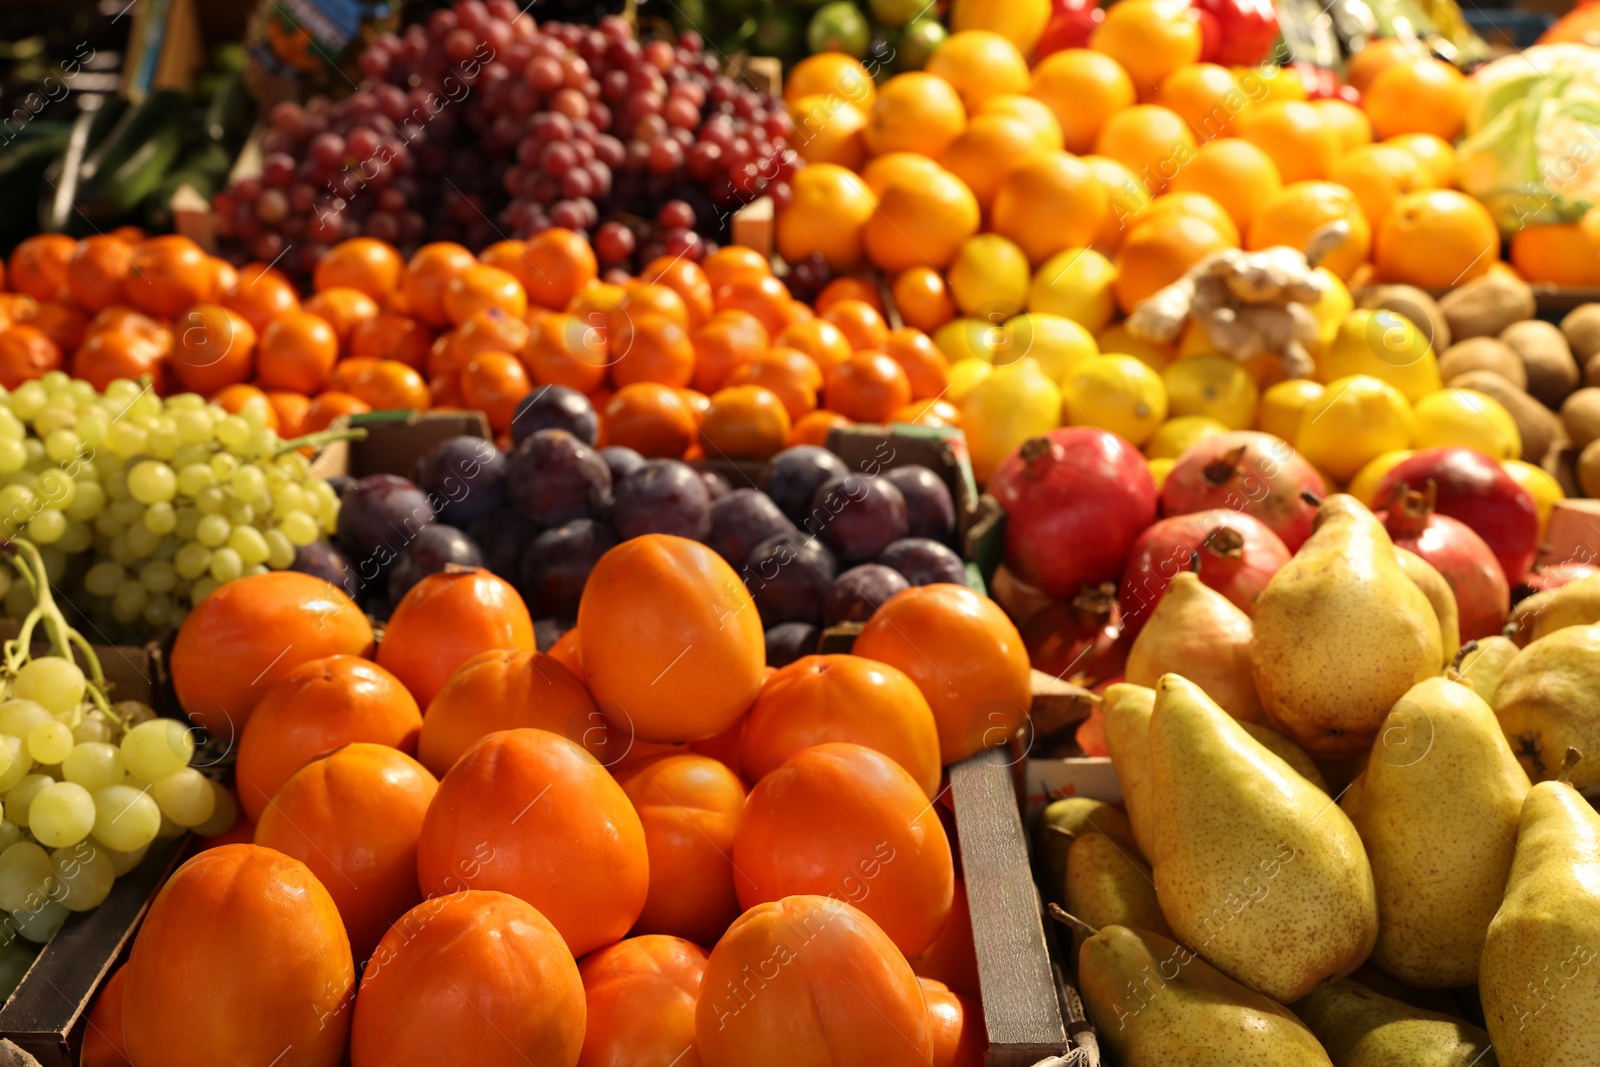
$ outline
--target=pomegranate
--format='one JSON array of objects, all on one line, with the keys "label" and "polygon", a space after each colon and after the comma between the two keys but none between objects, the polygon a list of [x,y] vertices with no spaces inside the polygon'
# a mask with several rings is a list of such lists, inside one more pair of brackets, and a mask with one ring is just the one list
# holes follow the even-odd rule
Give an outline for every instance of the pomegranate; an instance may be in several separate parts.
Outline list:
[{"label": "pomegranate", "polygon": [[1434,511],[1434,483],[1430,481],[1423,493],[1397,486],[1388,510],[1376,513],[1395,544],[1417,554],[1442,574],[1455,593],[1462,642],[1500,633],[1510,609],[1509,587],[1504,573],[1488,545],[1464,523]]},{"label": "pomegranate", "polygon": [[1236,431],[1213,436],[1189,448],[1179,458],[1164,483],[1160,501],[1163,515],[1174,516],[1221,508],[1248,513],[1272,530],[1292,554],[1311,535],[1316,506],[1303,495],[1308,493],[1320,500],[1327,492],[1323,477],[1284,440],[1258,431]]},{"label": "pomegranate", "polygon": [[1479,452],[1463,447],[1427,449],[1403,460],[1384,476],[1373,499],[1384,501],[1392,499],[1395,486],[1402,483],[1415,490],[1423,490],[1430,479],[1435,483],[1435,512],[1460,521],[1485,542],[1500,564],[1504,577],[1521,576],[1531,568],[1538,546],[1538,516],[1532,497],[1496,461]]},{"label": "pomegranate", "polygon": [[1076,684],[1092,686],[1123,672],[1129,642],[1123,640],[1114,586],[1108,583],[1098,587],[1087,587],[1070,601],[1056,603],[1036,613],[1020,629],[1033,668]]},{"label": "pomegranate", "polygon": [[1118,596],[1124,630],[1135,636],[1148,620],[1173,577],[1184,569],[1196,568],[1201,580],[1248,614],[1253,614],[1256,597],[1275,573],[1289,561],[1291,555],[1281,539],[1261,521],[1246,513],[1221,508],[1159,520],[1140,535],[1130,552]]},{"label": "pomegranate", "polygon": [[1005,562],[1015,577],[1054,598],[1072,597],[1084,586],[1117,580],[1132,542],[1156,517],[1157,491],[1144,457],[1129,443],[1109,432],[1089,427],[1062,428],[1028,440],[1003,460],[986,487],[1006,512]]},{"label": "pomegranate", "polygon": [[1539,567],[1528,573],[1518,585],[1518,591],[1527,595],[1557,589],[1573,581],[1600,573],[1600,567],[1585,562],[1562,562]]}]

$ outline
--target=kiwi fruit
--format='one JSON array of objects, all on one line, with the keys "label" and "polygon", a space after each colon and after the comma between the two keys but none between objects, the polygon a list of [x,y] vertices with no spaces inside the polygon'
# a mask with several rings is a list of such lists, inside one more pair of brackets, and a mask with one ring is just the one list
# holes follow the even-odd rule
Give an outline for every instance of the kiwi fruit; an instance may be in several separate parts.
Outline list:
[{"label": "kiwi fruit", "polygon": [[1452,337],[1458,342],[1468,338],[1484,336],[1495,337],[1513,323],[1534,317],[1536,310],[1536,301],[1531,287],[1522,281],[1499,274],[1490,274],[1479,278],[1451,291],[1440,299],[1439,306],[1449,325]]},{"label": "kiwi fruit", "polygon": [[1596,353],[1600,353],[1600,303],[1587,303],[1579,306],[1565,316],[1560,323],[1560,328],[1565,337],[1576,360],[1585,365]]},{"label": "kiwi fruit", "polygon": [[1448,324],[1436,301],[1424,290],[1412,286],[1396,284],[1384,284],[1364,288],[1354,294],[1356,307],[1368,310],[1389,310],[1407,319],[1426,337],[1435,352],[1440,352],[1451,345],[1452,339]]},{"label": "kiwi fruit", "polygon": [[1531,319],[1509,325],[1500,335],[1500,341],[1516,353],[1523,364],[1527,391],[1536,399],[1553,410],[1580,384],[1580,371],[1566,338],[1557,326],[1541,320]]},{"label": "kiwi fruit", "polygon": [[1560,415],[1568,436],[1575,447],[1583,448],[1600,437],[1600,387],[1583,387],[1569,395],[1561,406]]},{"label": "kiwi fruit", "polygon": [[1514,350],[1502,342],[1492,337],[1473,337],[1455,343],[1438,356],[1438,364],[1441,377],[1447,383],[1460,375],[1473,371],[1486,371],[1497,375],[1520,390],[1527,386],[1526,372],[1523,363]]},{"label": "kiwi fruit", "polygon": [[1584,494],[1589,497],[1600,497],[1600,439],[1584,447],[1578,456],[1576,463],[1576,478]]},{"label": "kiwi fruit", "polygon": [[1489,371],[1477,370],[1458,376],[1450,381],[1450,387],[1468,389],[1487,395],[1502,405],[1516,424],[1522,440],[1522,458],[1537,464],[1562,432],[1562,422],[1550,411],[1524,391],[1512,385],[1500,376]]}]

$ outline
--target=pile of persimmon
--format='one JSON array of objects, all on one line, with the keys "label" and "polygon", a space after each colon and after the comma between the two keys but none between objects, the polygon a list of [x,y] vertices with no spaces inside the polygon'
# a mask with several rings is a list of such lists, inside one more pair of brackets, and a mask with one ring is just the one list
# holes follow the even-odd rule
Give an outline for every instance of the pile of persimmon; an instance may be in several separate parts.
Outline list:
[{"label": "pile of persimmon", "polygon": [[179,868],[156,897],[127,961],[95,1005],[85,1067],[281,1062],[310,1067],[448,1064],[630,1067],[854,1064],[977,1067],[987,1049],[971,928],[942,767],[1011,738],[1027,718],[1029,669],[1019,634],[995,605],[963,586],[932,584],[898,593],[867,624],[852,654],[808,655],[776,670],[767,666],[757,609],[733,569],[706,546],[676,537],[646,534],[603,555],[582,594],[577,624],[546,654],[535,650],[530,617],[513,588],[482,569],[426,576],[400,601],[376,648],[361,612],[334,587],[304,574],[273,573],[222,586],[187,618],[171,663],[178,700],[211,735],[236,738],[241,825]]}]

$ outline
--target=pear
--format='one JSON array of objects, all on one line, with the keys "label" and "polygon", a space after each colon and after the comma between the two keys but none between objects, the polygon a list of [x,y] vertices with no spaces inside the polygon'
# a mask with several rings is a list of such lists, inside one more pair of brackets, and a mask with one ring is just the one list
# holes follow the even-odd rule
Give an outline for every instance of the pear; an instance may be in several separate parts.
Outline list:
[{"label": "pear", "polygon": [[1123,803],[1136,841],[1143,856],[1153,861],[1154,828],[1150,821],[1150,807],[1146,793],[1148,777],[1148,726],[1154,705],[1155,694],[1152,688],[1116,682],[1107,687],[1102,696],[1107,751],[1123,791]]},{"label": "pear", "polygon": [[1051,900],[1064,902],[1063,889],[1067,868],[1067,855],[1072,842],[1083,834],[1093,831],[1100,833],[1128,849],[1138,850],[1128,818],[1122,810],[1102,801],[1079,796],[1073,796],[1055,800],[1042,811],[1035,841],[1037,853],[1044,871],[1044,883]]},{"label": "pear", "polygon": [[1356,829],[1332,800],[1254,738],[1193,683],[1170,673],[1160,679],[1149,729],[1149,791],[1155,835],[1154,878],[1162,910],[1176,936],[1225,973],[1284,1003],[1347,975],[1367,958],[1377,937],[1378,913],[1372,873]]},{"label": "pear", "polygon": [[1444,660],[1439,622],[1426,596],[1401,568],[1393,545],[1381,524],[1353,496],[1330,495],[1319,508],[1311,537],[1263,588],[1254,613],[1253,665],[1257,691],[1270,722],[1312,754],[1355,753],[1369,747],[1379,724],[1392,706],[1413,684],[1438,673]]},{"label": "pear", "polygon": [[1600,689],[1600,625],[1575,625],[1559,629],[1529,644],[1507,665],[1495,694],[1494,707],[1502,728],[1531,779],[1541,781],[1556,777],[1564,751],[1573,746],[1586,755],[1569,776],[1580,791],[1600,784],[1600,707],[1595,698]]},{"label": "pear", "polygon": [[[1150,869],[1126,847],[1105,835],[1091,831],[1076,838],[1071,844],[1065,880],[1066,910],[1092,926],[1103,927],[1114,924],[1133,927],[1171,936],[1160,908]],[[1075,947],[1081,944],[1083,933],[1074,931]]]},{"label": "pear", "polygon": [[1440,572],[1420,556],[1403,547],[1395,546],[1396,558],[1402,570],[1426,596],[1433,610],[1440,629],[1442,654],[1441,666],[1452,663],[1460,646],[1458,607],[1452,587]]},{"label": "pear", "polygon": [[[1370,960],[1350,974],[1350,979],[1363,985],[1377,993],[1421,1010],[1464,1019],[1460,1006],[1447,991],[1418,989],[1403,982],[1377,967]],[[1467,992],[1476,1000],[1476,989]]]},{"label": "pear", "polygon": [[1497,635],[1468,642],[1457,656],[1456,669],[1464,682],[1470,683],[1477,694],[1492,706],[1505,669],[1522,648],[1507,637]]},{"label": "pear", "polygon": [[[1560,780],[1533,785],[1523,805],[1517,836],[1517,852],[1501,907],[1490,925],[1481,962],[1479,988],[1488,1029],[1503,1067],[1600,1064],[1600,816],[1563,776]],[[1574,749],[1563,764],[1568,771],[1579,757]]]},{"label": "pear", "polygon": [[1079,987],[1098,1036],[1122,1067],[1241,1067],[1250,1063],[1280,1067],[1331,1067],[1331,1062],[1309,1030],[1286,1009],[1265,996],[1227,977],[1187,948],[1158,933],[1111,924],[1088,936],[1078,955]]},{"label": "pear", "polygon": [[1268,727],[1251,723],[1241,723],[1252,737],[1277,756],[1303,777],[1327,793],[1326,783],[1321,772],[1305,751],[1288,738]]},{"label": "pear", "polygon": [[1365,769],[1339,802],[1364,842],[1377,889],[1380,926],[1372,961],[1394,977],[1417,987],[1441,989],[1475,984],[1485,933],[1499,906],[1515,852],[1516,825],[1530,785],[1491,709],[1470,687],[1446,678],[1431,678],[1413,687],[1388,714]]},{"label": "pear", "polygon": [[1292,1007],[1321,1043],[1336,1067],[1496,1067],[1488,1033],[1455,1017],[1419,1009],[1379,993],[1352,979],[1344,979],[1303,999]]},{"label": "pear", "polygon": [[1128,683],[1151,687],[1163,673],[1179,673],[1199,686],[1236,719],[1247,722],[1262,722],[1262,711],[1252,675],[1250,649],[1253,630],[1251,618],[1221,594],[1205,585],[1194,572],[1184,571],[1173,578],[1144,628],[1136,637],[1127,656],[1125,674]]},{"label": "pear", "polygon": [[1569,582],[1559,588],[1538,593],[1519,602],[1511,613],[1508,629],[1515,642],[1523,646],[1568,627],[1600,624],[1600,575],[1590,575]]}]

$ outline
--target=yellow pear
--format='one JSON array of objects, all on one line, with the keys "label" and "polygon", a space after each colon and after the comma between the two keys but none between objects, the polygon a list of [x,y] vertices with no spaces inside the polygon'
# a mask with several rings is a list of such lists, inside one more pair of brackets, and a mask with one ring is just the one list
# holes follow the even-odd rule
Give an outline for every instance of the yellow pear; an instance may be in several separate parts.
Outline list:
[{"label": "yellow pear", "polygon": [[1492,706],[1501,680],[1508,665],[1521,650],[1515,642],[1504,636],[1496,635],[1469,642],[1458,656],[1457,670],[1461,676],[1461,680],[1470,684],[1478,695]]},{"label": "yellow pear", "polygon": [[1459,649],[1459,612],[1453,589],[1441,573],[1421,557],[1407,549],[1396,546],[1396,559],[1402,570],[1424,594],[1433,610],[1440,629],[1442,662],[1440,666],[1452,663]]},{"label": "yellow pear", "polygon": [[1106,687],[1102,700],[1106,744],[1109,756],[1123,791],[1123,804],[1141,853],[1153,861],[1154,829],[1146,789],[1148,781],[1148,726],[1154,705],[1154,689],[1122,682]]},{"label": "yellow pear", "polygon": [[[1133,927],[1167,935],[1171,933],[1162,914],[1149,867],[1125,847],[1105,835],[1091,831],[1076,838],[1070,847],[1065,882],[1065,900],[1068,911],[1093,927],[1103,927],[1114,924]],[[1082,932],[1074,932],[1074,945],[1081,945]]]},{"label": "yellow pear", "polygon": [[1417,1008],[1379,993],[1354,980],[1344,979],[1303,999],[1292,1007],[1311,1029],[1337,1067],[1495,1067],[1488,1033],[1455,1017]]},{"label": "yellow pear", "polygon": [[1162,674],[1177,672],[1196,684],[1235,718],[1245,722],[1261,722],[1262,712],[1252,675],[1250,647],[1253,630],[1251,618],[1221,594],[1205,585],[1196,573],[1185,571],[1174,576],[1147,622],[1134,641],[1127,658],[1125,676],[1128,683],[1151,687]]},{"label": "yellow pear", "polygon": [[1575,768],[1570,768],[1569,779],[1581,790],[1600,785],[1600,710],[1595,701],[1600,688],[1600,625],[1574,625],[1558,629],[1530,643],[1506,667],[1495,693],[1494,710],[1507,737],[1531,779],[1538,781],[1554,778],[1561,768],[1562,755],[1571,747],[1584,754]]}]

